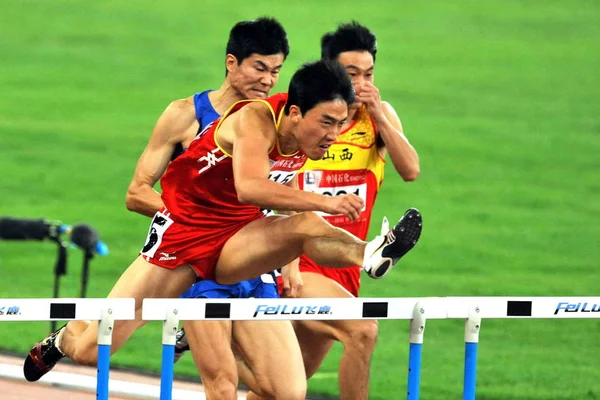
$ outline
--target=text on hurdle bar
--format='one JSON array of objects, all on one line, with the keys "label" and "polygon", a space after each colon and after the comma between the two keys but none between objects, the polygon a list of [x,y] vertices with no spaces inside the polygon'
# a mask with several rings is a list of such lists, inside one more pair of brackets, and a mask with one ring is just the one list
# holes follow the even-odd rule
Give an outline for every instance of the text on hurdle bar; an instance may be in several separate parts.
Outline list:
[{"label": "text on hurdle bar", "polygon": [[179,320],[303,320],[309,319],[316,320],[402,319],[407,320],[413,319],[413,310],[416,303],[421,301],[428,312],[427,317],[431,319],[446,319],[446,314],[442,298],[355,298],[351,299],[337,298],[282,299],[145,299],[143,303],[142,319],[164,321],[168,312],[175,312]]},{"label": "text on hurdle bar", "polygon": [[101,320],[103,310],[110,309],[113,320],[131,320],[135,319],[135,300],[131,298],[55,298],[33,299],[4,299],[0,298],[0,322],[15,321],[41,321],[64,320]]},{"label": "text on hurdle bar", "polygon": [[143,303],[142,319],[164,321],[168,312],[175,312],[179,320],[328,320],[388,319],[412,320],[415,304],[420,301],[427,319],[467,319],[474,308],[477,308],[479,316],[485,318],[600,318],[600,297],[498,297],[438,297],[416,298],[321,298],[297,299],[145,299]]}]

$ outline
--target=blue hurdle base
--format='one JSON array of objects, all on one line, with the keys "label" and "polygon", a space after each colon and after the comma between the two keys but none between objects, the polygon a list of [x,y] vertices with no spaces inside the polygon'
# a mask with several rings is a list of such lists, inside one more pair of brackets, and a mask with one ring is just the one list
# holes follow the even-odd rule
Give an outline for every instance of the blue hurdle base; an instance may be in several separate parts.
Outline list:
[{"label": "blue hurdle base", "polygon": [[418,400],[420,395],[420,382],[421,368],[422,348],[422,344],[410,343],[409,356],[408,382],[407,385],[407,400]]},{"label": "blue hurdle base", "polygon": [[173,345],[163,344],[162,357],[161,377],[160,394],[160,400],[172,400],[173,377],[174,371],[174,362],[175,346]]},{"label": "blue hurdle base", "polygon": [[98,347],[97,372],[97,400],[109,400],[109,388],[108,386],[109,382],[110,360],[110,352],[111,346],[107,345],[100,344]]},{"label": "blue hurdle base", "polygon": [[463,400],[475,400],[476,386],[476,371],[477,357],[478,343],[466,342],[465,345],[465,356],[464,373],[464,377]]}]

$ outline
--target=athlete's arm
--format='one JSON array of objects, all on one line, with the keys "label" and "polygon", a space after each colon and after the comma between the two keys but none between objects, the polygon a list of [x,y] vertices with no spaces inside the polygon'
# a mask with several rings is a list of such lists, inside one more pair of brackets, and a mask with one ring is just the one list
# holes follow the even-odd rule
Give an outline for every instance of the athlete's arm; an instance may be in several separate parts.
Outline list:
[{"label": "athlete's arm", "polygon": [[303,286],[303,282],[301,274],[299,268],[299,257],[290,263],[284,266],[281,271],[283,286],[283,290],[286,297],[294,298],[298,296]]},{"label": "athlete's arm", "polygon": [[379,121],[375,120],[376,127],[379,134],[385,145],[380,148],[380,155],[384,158],[386,150],[390,158],[396,170],[404,181],[412,181],[418,178],[420,171],[419,157],[416,151],[403,133],[401,122],[394,108],[387,102],[381,102],[383,117]]},{"label": "athlete's arm", "polygon": [[389,103],[381,101],[379,90],[370,82],[366,82],[362,87],[358,96],[361,102],[365,104],[369,113],[375,122],[376,128],[384,144],[379,150],[381,157],[385,157],[387,151],[396,170],[405,181],[411,181],[416,179],[419,175],[420,171],[418,154],[403,133],[401,122],[395,110]]},{"label": "athlete's arm", "polygon": [[270,112],[264,103],[256,103],[244,107],[233,116],[233,123],[229,125],[232,135],[225,131],[225,125],[217,132],[227,137],[231,136],[232,150],[232,161],[235,186],[239,201],[245,204],[251,204],[263,208],[285,211],[289,210],[298,211],[321,211],[333,214],[343,214],[352,220],[357,219],[364,202],[357,196],[352,195],[331,197],[296,189],[276,183],[268,179],[270,169],[269,160],[269,153],[276,141],[276,129]]},{"label": "athlete's arm", "polygon": [[189,130],[196,121],[194,105],[186,99],[174,101],[169,105],[158,119],[147,145],[139,159],[131,182],[128,188],[126,196],[126,205],[129,210],[151,217],[162,208],[163,204],[160,194],[153,187],[166,170],[176,145],[184,140]]}]

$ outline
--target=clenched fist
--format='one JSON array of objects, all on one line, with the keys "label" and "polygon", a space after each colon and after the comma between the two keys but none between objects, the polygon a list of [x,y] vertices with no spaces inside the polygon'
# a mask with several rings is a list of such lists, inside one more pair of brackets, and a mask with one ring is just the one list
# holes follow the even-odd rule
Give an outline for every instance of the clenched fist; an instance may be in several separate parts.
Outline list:
[{"label": "clenched fist", "polygon": [[361,211],[364,207],[364,201],[358,196],[354,194],[347,194],[345,195],[329,197],[324,200],[322,211],[332,215],[344,215],[351,221],[356,220],[359,216]]}]

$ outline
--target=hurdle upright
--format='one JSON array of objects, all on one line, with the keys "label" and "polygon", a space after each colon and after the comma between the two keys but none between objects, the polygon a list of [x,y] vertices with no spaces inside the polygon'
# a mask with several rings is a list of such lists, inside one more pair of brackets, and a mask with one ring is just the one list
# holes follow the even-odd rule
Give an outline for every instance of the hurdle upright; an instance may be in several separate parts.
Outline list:
[{"label": "hurdle upright", "polygon": [[94,320],[99,321],[99,326],[97,340],[98,345],[97,376],[97,400],[108,400],[109,393],[110,350],[112,342],[112,333],[115,320],[133,320],[135,316],[135,302],[133,298],[57,298],[35,299],[8,299],[4,298],[0,300],[3,311],[0,315],[0,322],[51,321],[78,320]]}]

